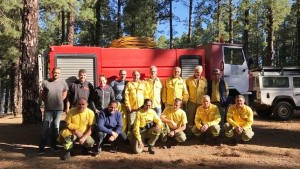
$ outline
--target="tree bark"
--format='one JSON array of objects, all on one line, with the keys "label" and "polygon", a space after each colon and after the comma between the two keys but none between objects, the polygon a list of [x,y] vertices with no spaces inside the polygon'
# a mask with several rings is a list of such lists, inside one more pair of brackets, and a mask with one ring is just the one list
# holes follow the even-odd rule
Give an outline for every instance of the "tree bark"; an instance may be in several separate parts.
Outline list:
[{"label": "tree bark", "polygon": [[274,38],[273,40],[274,35],[274,31],[273,27],[274,23],[273,13],[272,4],[269,4],[268,8],[267,17],[268,21],[267,28],[267,44],[266,53],[265,66],[271,66],[274,58]]},{"label": "tree bark", "polygon": [[193,5],[193,0],[190,0],[189,3],[189,22],[188,37],[188,41],[189,47],[191,45],[192,33],[192,19]]},{"label": "tree bark", "polygon": [[20,61],[21,70],[22,78],[23,106],[22,111],[23,119],[23,123],[38,123],[42,121],[41,111],[39,107],[38,100],[39,96],[38,69],[38,15],[39,17],[38,8],[38,0],[23,0],[24,4],[23,8],[22,23],[22,33],[20,46],[22,53]]},{"label": "tree bark", "polygon": [[249,17],[250,5],[250,1],[248,0],[245,2],[246,8],[244,12],[244,24],[243,39],[243,46],[246,59],[248,59],[249,55]]},{"label": "tree bark", "polygon": [[122,0],[118,0],[117,5],[117,33],[116,37],[118,40],[121,36],[121,29],[122,31],[121,24],[121,12]]},{"label": "tree bark", "polygon": [[67,41],[68,43],[73,45],[74,43],[74,33],[75,21],[75,17],[73,12],[68,12],[67,28]]},{"label": "tree bark", "polygon": [[19,64],[19,59],[17,59],[13,65],[13,69],[14,71],[12,73],[13,83],[13,87],[12,94],[13,92],[12,103],[13,107],[12,109],[14,116],[15,116],[22,113],[22,81],[20,69]]},{"label": "tree bark", "polygon": [[233,11],[234,9],[232,8],[234,8],[232,2],[232,0],[229,0],[229,19],[228,17],[229,21],[229,43],[231,43],[232,45],[233,41],[233,21],[232,17]]},{"label": "tree bark", "polygon": [[169,16],[170,22],[170,49],[173,49],[174,48],[173,35],[173,20],[172,5],[172,0],[169,0],[170,12]]},{"label": "tree bark", "polygon": [[61,31],[62,29],[61,34],[61,44],[63,44],[64,43],[66,38],[65,37],[65,12],[63,9],[61,12]]}]

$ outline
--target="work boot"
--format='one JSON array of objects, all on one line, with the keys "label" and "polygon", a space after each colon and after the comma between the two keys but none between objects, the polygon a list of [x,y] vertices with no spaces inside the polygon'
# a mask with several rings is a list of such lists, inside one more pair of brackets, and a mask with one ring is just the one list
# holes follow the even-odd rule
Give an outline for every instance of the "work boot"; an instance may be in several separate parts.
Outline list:
[{"label": "work boot", "polygon": [[102,150],[100,147],[99,149],[93,152],[92,155],[94,157],[95,157],[99,156]]},{"label": "work boot", "polygon": [[71,151],[69,150],[67,150],[63,156],[62,155],[61,160],[67,160],[72,157],[71,155]]},{"label": "work boot", "polygon": [[230,141],[230,145],[235,146],[237,145],[237,142],[235,138],[231,138]]},{"label": "work boot", "polygon": [[148,148],[148,152],[151,154],[155,154],[155,151],[153,146],[149,146]]}]

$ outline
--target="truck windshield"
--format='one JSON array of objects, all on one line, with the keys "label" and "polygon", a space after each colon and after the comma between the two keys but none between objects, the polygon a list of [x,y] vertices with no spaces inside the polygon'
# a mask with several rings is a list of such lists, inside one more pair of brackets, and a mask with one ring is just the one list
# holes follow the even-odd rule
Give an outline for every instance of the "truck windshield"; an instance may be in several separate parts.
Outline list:
[{"label": "truck windshield", "polygon": [[226,64],[237,65],[241,65],[243,64],[245,60],[244,59],[242,48],[225,47],[224,48],[224,56],[225,62]]}]

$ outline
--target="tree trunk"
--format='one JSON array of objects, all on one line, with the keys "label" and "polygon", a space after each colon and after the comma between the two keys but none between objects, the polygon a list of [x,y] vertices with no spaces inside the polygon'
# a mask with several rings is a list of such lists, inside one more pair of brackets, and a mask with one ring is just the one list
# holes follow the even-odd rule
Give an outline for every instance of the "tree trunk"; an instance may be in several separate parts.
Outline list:
[{"label": "tree trunk", "polygon": [[243,46],[246,59],[248,59],[249,55],[249,17],[250,5],[250,1],[248,0],[245,2],[246,8],[244,14],[244,24],[243,39]]},{"label": "tree trunk", "polygon": [[173,35],[173,20],[172,5],[172,0],[169,0],[170,12],[169,16],[170,22],[170,49],[173,49],[174,48]]},{"label": "tree trunk", "polygon": [[73,45],[74,43],[74,29],[75,21],[75,17],[73,12],[68,12],[67,28],[67,41],[68,43]]},{"label": "tree trunk", "polygon": [[189,3],[189,22],[188,37],[188,41],[189,47],[191,45],[192,33],[192,19],[193,5],[193,0],[190,0]]},{"label": "tree trunk", "polygon": [[221,1],[222,0],[217,0],[217,30],[216,28],[217,33],[216,34],[218,42],[222,41],[221,40],[220,29],[220,22],[221,10],[221,6],[220,8],[221,4],[220,5]]},{"label": "tree trunk", "polygon": [[267,15],[268,24],[267,25],[267,46],[266,53],[265,66],[272,66],[272,62],[274,58],[274,38],[273,40],[274,35],[274,31],[273,27],[274,21],[273,15],[272,4],[269,4]]},{"label": "tree trunk", "polygon": [[14,116],[15,116],[22,113],[22,81],[21,74],[19,66],[19,59],[17,59],[13,65],[13,69],[14,71],[12,72],[13,84],[13,88],[12,92],[13,94],[12,101],[13,109],[12,109]]},{"label": "tree trunk", "polygon": [[296,7],[297,5],[297,31],[296,36],[297,34],[296,38],[297,36],[297,45],[298,43],[297,47],[297,51],[298,65],[300,65],[300,0],[297,0],[296,4],[297,3]]},{"label": "tree trunk", "polygon": [[234,9],[232,8],[234,8],[232,2],[232,0],[229,0],[229,19],[228,17],[229,21],[229,43],[231,43],[232,45],[233,41],[233,21],[232,17],[233,11]]},{"label": "tree trunk", "polygon": [[117,33],[116,37],[118,40],[121,36],[121,29],[122,31],[121,24],[121,12],[122,0],[118,0],[117,9]]},{"label": "tree trunk", "polygon": [[38,70],[38,15],[39,17],[38,8],[38,0],[24,0],[23,12],[22,19],[22,30],[21,43],[20,45],[22,53],[20,61],[21,71],[22,77],[23,105],[22,111],[23,119],[23,123],[38,123],[42,121],[42,114],[38,102],[39,95]]},{"label": "tree trunk", "polygon": [[61,37],[61,44],[63,44],[64,43],[66,38],[65,37],[65,12],[63,9],[61,12],[61,31],[62,29],[61,34],[62,32]]},{"label": "tree trunk", "polygon": [[99,46],[100,41],[100,37],[101,21],[101,0],[98,0],[96,4],[95,5],[96,16],[95,33],[94,44],[95,46]]}]

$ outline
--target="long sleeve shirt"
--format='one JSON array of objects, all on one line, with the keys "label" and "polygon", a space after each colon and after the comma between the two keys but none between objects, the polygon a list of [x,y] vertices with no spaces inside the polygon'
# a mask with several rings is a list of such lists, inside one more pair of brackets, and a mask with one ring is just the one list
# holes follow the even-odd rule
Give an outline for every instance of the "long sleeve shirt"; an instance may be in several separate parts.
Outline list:
[{"label": "long sleeve shirt", "polygon": [[122,130],[123,126],[122,121],[122,116],[120,112],[118,111],[116,111],[112,114],[109,112],[107,108],[102,111],[101,112],[98,119],[97,120],[97,127],[98,131],[100,131],[108,134],[112,134],[112,131],[117,132],[115,133],[120,134]]},{"label": "long sleeve shirt", "polygon": [[190,76],[186,81],[186,84],[189,95],[189,101],[190,101],[197,104],[201,104],[202,102],[202,98],[207,92],[207,80],[203,77],[201,76],[199,80],[194,78],[194,76]]},{"label": "long sleeve shirt", "polygon": [[233,105],[228,108],[227,117],[227,122],[231,124],[234,128],[238,127],[238,126],[243,128],[244,130],[251,129],[251,127],[253,123],[253,112],[251,108],[245,105],[241,108],[240,108],[235,105]]},{"label": "long sleeve shirt", "polygon": [[104,109],[107,108],[108,105],[110,101],[115,100],[115,95],[113,90],[110,85],[109,87],[108,85],[104,87],[98,87],[94,90],[92,98],[93,102],[92,103],[92,108],[95,110],[99,110],[99,111]]},{"label": "long sleeve shirt", "polygon": [[147,98],[146,85],[144,81],[139,81],[137,82],[128,82],[126,86],[125,93],[125,105],[131,109],[137,109],[143,105],[145,97],[146,98]]},{"label": "long sleeve shirt", "polygon": [[162,122],[160,118],[153,109],[149,109],[148,111],[142,110],[138,111],[136,117],[136,119],[134,125],[133,132],[138,141],[141,141],[140,128],[142,128],[146,126],[149,123],[153,122],[161,128],[162,126]]},{"label": "long sleeve shirt", "polygon": [[195,119],[195,124],[198,129],[200,129],[203,125],[207,124],[209,127],[215,125],[219,124],[219,123],[221,120],[221,118],[218,107],[216,105],[210,104],[208,108],[206,110],[203,105],[198,107],[196,112]]},{"label": "long sleeve shirt", "polygon": [[145,82],[147,82],[146,87],[148,98],[152,100],[153,104],[152,103],[152,108],[161,107],[161,98],[162,90],[163,86],[161,80],[158,78],[154,79],[156,80],[150,79],[149,79]]},{"label": "long sleeve shirt", "polygon": [[65,138],[66,137],[72,135],[73,132],[77,130],[83,133],[87,130],[89,126],[92,126],[95,122],[95,115],[93,111],[87,108],[86,109],[85,111],[80,113],[76,107],[74,108],[72,108],[68,113],[65,119],[65,120],[67,124],[67,129],[62,131],[61,135]]},{"label": "long sleeve shirt", "polygon": [[187,123],[187,117],[185,111],[184,111],[181,109],[179,109],[175,111],[174,108],[175,107],[166,107],[164,111],[161,113],[167,118],[165,119],[171,120],[177,124],[177,127],[175,128],[171,123],[167,123],[168,126],[173,129],[176,129],[184,125]]},{"label": "long sleeve shirt", "polygon": [[181,77],[177,78],[169,77],[166,81],[165,85],[163,89],[162,98],[163,103],[168,103],[166,104],[172,105],[174,104],[174,100],[177,98],[182,99],[186,103],[189,97],[189,95],[186,86],[185,82]]}]

